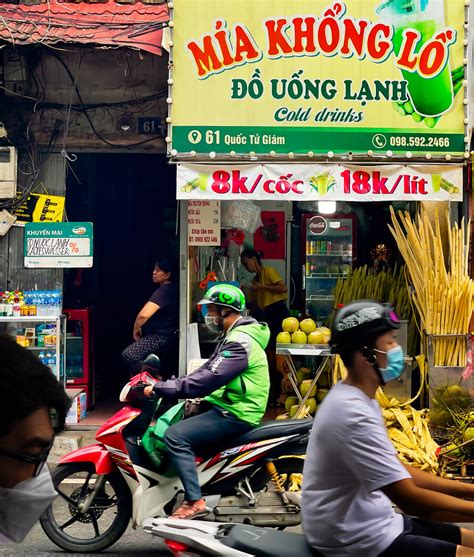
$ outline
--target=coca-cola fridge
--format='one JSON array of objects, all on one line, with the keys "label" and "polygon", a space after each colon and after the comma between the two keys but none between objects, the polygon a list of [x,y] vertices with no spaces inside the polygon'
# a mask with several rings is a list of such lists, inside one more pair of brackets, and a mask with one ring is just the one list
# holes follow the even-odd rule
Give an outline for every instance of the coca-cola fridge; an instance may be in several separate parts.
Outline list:
[{"label": "coca-cola fridge", "polygon": [[356,228],[357,220],[354,214],[337,215],[303,214],[302,219],[302,260],[304,264],[303,273],[303,291],[306,314],[316,320],[320,326],[327,323],[335,304],[334,291],[338,279],[345,277],[355,264],[356,258]]}]

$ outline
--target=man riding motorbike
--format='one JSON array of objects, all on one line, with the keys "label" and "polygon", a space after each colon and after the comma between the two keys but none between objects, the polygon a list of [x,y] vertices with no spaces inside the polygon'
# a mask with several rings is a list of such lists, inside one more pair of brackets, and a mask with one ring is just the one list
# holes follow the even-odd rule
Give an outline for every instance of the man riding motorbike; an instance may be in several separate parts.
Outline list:
[{"label": "man riding motorbike", "polygon": [[[376,302],[361,300],[347,305],[336,314],[331,333],[331,349],[340,355],[348,371],[347,379],[332,388],[318,411],[310,437],[304,469],[302,511],[304,532],[310,544],[323,555],[377,557],[397,557],[404,555],[447,557],[474,556],[474,532],[454,525],[439,522],[474,522],[474,502],[462,500],[474,497],[474,485],[440,478],[401,463],[387,433],[379,405],[375,399],[377,389],[400,376],[404,368],[403,353],[395,335],[400,323],[392,309]],[[396,514],[392,507],[392,502],[406,514]]]},{"label": "man riding motorbike", "polygon": [[195,464],[196,450],[216,445],[233,437],[238,437],[259,424],[266,409],[270,385],[267,359],[265,351],[270,335],[268,325],[242,315],[245,309],[245,296],[240,289],[232,285],[223,284],[210,287],[198,305],[206,305],[208,312],[205,318],[207,325],[225,334],[207,362],[191,374],[181,378],[158,382],[145,388],[145,395],[150,396],[188,398],[204,397],[207,411],[173,425],[165,432],[165,444],[183,485],[185,493],[185,502],[170,516],[181,519],[196,518],[207,514],[206,504],[202,496]]}]

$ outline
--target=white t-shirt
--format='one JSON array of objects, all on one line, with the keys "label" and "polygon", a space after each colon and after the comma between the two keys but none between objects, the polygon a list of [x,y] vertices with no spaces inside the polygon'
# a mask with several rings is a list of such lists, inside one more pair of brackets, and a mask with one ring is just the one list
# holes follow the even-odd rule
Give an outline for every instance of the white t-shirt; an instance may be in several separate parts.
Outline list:
[{"label": "white t-shirt", "polygon": [[310,544],[324,555],[374,557],[386,550],[403,530],[403,517],[394,512],[390,501],[380,489],[387,485],[411,477],[399,460],[387,433],[379,405],[376,400],[370,398],[358,388],[340,383],[332,388],[317,413],[311,434],[304,468],[302,508],[304,532]]}]

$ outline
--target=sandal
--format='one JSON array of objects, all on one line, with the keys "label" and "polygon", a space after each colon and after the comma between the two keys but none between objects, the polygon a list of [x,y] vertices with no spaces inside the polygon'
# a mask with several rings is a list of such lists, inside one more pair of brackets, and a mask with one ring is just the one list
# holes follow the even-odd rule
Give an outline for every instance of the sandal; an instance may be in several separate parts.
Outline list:
[{"label": "sandal", "polygon": [[203,507],[184,501],[182,505],[171,514],[169,518],[180,519],[186,519],[190,520],[201,517],[205,516],[209,513],[209,509],[207,507],[201,508]]}]

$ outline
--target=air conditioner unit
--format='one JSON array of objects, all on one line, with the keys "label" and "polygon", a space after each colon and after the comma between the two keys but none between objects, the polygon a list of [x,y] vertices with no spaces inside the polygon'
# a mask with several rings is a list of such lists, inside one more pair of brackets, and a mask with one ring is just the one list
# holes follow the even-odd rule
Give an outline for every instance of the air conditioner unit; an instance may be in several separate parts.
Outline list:
[{"label": "air conditioner unit", "polygon": [[17,151],[15,147],[0,147],[0,199],[14,198],[16,196],[17,188]]}]

